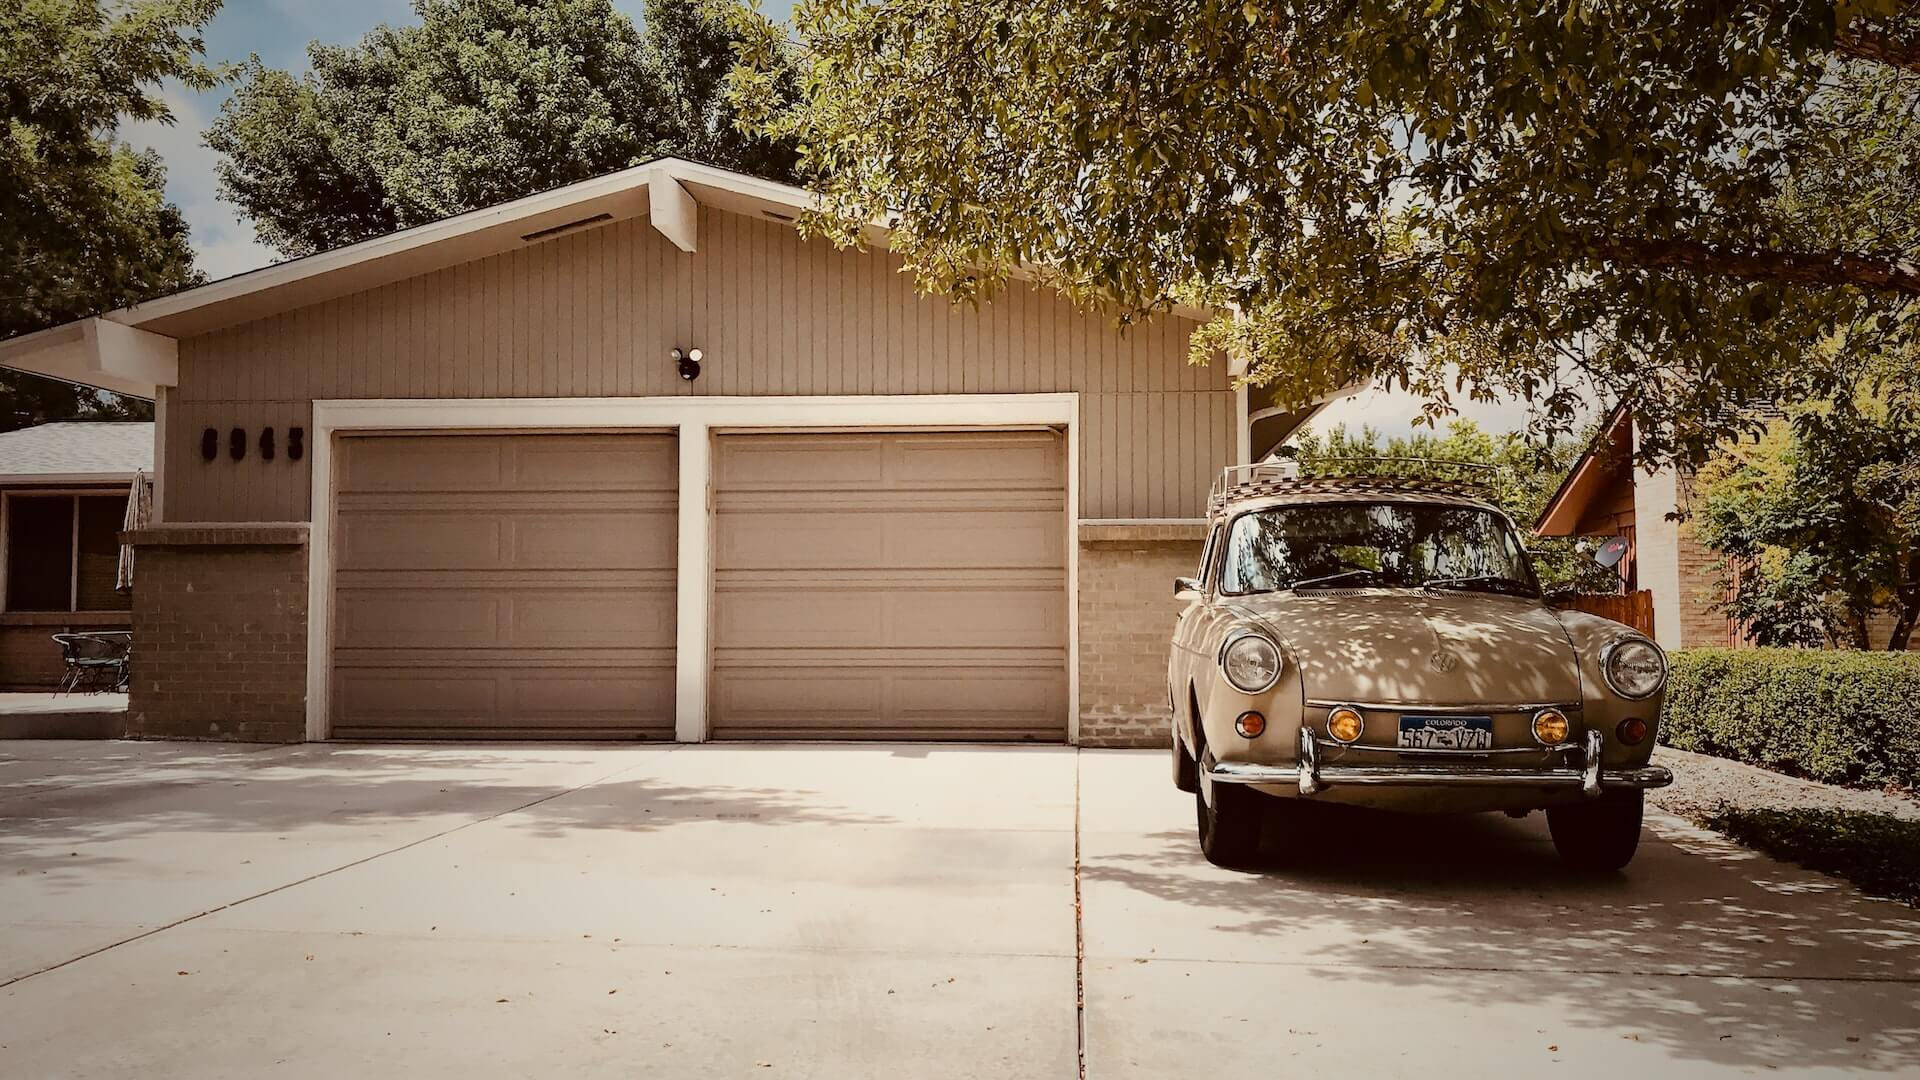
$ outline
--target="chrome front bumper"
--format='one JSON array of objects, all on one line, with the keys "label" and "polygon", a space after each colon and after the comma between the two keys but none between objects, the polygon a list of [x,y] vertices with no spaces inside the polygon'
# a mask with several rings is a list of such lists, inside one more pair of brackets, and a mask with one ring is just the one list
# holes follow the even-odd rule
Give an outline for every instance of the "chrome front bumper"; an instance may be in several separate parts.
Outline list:
[{"label": "chrome front bumper", "polygon": [[1454,766],[1419,763],[1384,765],[1321,765],[1318,740],[1310,729],[1302,727],[1297,765],[1266,765],[1247,763],[1213,763],[1207,771],[1212,782],[1260,785],[1296,784],[1301,795],[1313,795],[1326,786],[1351,785],[1400,786],[1541,787],[1578,787],[1586,797],[1597,797],[1607,789],[1645,789],[1667,786],[1673,781],[1670,770],[1652,765],[1622,770],[1603,770],[1601,765],[1602,737],[1596,729],[1587,731],[1581,746],[1569,751],[1569,757],[1577,757],[1577,769],[1503,768],[1481,764]]}]

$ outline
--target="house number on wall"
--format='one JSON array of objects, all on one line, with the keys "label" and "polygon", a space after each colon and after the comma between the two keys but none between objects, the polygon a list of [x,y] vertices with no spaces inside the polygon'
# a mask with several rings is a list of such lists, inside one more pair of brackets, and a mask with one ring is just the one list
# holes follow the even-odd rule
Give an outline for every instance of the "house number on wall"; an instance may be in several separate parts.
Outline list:
[{"label": "house number on wall", "polygon": [[[245,428],[234,427],[227,433],[228,455],[237,462],[245,459],[248,450],[249,440]],[[299,461],[304,455],[304,427],[295,426],[287,429],[286,436],[285,455],[288,461]],[[218,458],[221,436],[218,428],[208,427],[202,431],[200,450],[203,461],[212,462]],[[275,428],[266,427],[260,430],[257,442],[258,454],[262,461],[273,461],[276,456]]]}]

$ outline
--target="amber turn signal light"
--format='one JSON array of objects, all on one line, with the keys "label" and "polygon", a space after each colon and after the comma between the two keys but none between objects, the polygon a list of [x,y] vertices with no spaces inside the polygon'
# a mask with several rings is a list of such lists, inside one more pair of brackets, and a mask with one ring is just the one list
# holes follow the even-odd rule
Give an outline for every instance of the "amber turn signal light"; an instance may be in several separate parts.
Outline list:
[{"label": "amber turn signal light", "polygon": [[1237,733],[1246,738],[1254,738],[1260,736],[1266,728],[1266,722],[1264,717],[1261,713],[1254,711],[1249,711],[1241,714],[1235,721],[1235,729]]},{"label": "amber turn signal light", "polygon": [[1637,718],[1629,718],[1620,722],[1616,729],[1616,735],[1619,741],[1626,745],[1636,745],[1643,741],[1648,735],[1648,726],[1644,721]]},{"label": "amber turn signal light", "polygon": [[1554,746],[1566,743],[1570,735],[1570,722],[1562,712],[1556,709],[1544,709],[1535,714],[1532,721],[1532,731],[1536,741],[1545,746]]},{"label": "amber turn signal light", "polygon": [[1341,706],[1330,711],[1327,721],[1327,730],[1330,737],[1341,744],[1351,744],[1360,737],[1364,729],[1364,717],[1353,707]]}]

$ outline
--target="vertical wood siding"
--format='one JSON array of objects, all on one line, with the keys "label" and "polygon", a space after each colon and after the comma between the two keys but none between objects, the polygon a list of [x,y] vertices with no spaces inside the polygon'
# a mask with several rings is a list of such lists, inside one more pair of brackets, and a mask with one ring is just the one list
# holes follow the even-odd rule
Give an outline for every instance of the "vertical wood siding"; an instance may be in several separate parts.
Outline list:
[{"label": "vertical wood siding", "polygon": [[[919,295],[891,252],[839,252],[823,241],[804,241],[788,225],[703,208],[698,254],[680,253],[642,220],[626,220],[181,342],[181,384],[168,395],[167,517],[179,521],[309,520],[308,461],[290,462],[285,453],[288,427],[309,428],[315,399],[1081,392],[1081,515],[1090,518],[1200,517],[1208,481],[1234,452],[1234,397],[1222,362],[1200,367],[1186,363],[1191,322],[1168,316],[1121,332],[1104,316],[1083,314],[1049,291],[1019,284],[978,310]],[[704,349],[708,361],[698,382],[686,384],[666,357],[673,347]],[[228,457],[227,432],[245,428],[250,444],[243,462]],[[201,431],[219,431],[219,456],[209,464],[200,455]],[[273,426],[277,454],[271,463],[258,456],[259,431]]]}]

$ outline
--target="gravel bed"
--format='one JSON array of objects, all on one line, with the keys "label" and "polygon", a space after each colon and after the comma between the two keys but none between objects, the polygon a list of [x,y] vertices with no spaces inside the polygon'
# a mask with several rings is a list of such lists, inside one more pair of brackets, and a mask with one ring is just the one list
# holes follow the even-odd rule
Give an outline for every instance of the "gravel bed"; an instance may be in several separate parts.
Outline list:
[{"label": "gravel bed", "polygon": [[1920,821],[1920,801],[1900,794],[1857,790],[1791,777],[1752,765],[1660,746],[1655,752],[1653,762],[1670,767],[1676,778],[1671,786],[1649,792],[1649,803],[1666,812],[1694,821],[1724,805],[1743,810],[1810,808],[1877,812]]}]

